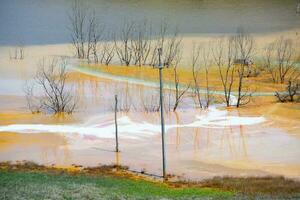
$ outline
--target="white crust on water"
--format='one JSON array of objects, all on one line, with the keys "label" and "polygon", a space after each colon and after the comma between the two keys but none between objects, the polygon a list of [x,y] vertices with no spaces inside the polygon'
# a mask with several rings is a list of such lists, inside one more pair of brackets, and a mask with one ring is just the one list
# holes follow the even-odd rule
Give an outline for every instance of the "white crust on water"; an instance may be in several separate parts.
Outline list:
[{"label": "white crust on water", "polygon": [[[0,126],[0,132],[34,133],[55,133],[68,134],[91,135],[96,136],[102,138],[115,138],[115,126],[113,120],[106,121],[100,124],[64,125],[55,125],[33,124],[15,124],[3,126]],[[223,128],[233,126],[248,125],[252,125],[259,124],[265,122],[265,117],[250,117],[228,116],[228,112],[219,110],[213,107],[206,111],[203,115],[196,115],[196,118],[194,122],[186,124],[166,124],[166,131],[173,128],[192,127],[215,128]],[[118,128],[120,137],[134,139],[138,139],[144,137],[151,136],[160,133],[161,128],[159,124],[153,124],[146,122],[135,122],[131,120],[128,116],[124,116],[118,119]]]}]

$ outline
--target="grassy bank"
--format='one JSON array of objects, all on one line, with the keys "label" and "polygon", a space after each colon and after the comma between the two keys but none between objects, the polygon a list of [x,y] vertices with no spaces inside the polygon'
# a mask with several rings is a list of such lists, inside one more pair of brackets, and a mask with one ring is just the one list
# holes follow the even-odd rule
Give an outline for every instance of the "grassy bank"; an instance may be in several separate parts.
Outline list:
[{"label": "grassy bank", "polygon": [[191,188],[172,188],[162,183],[155,183],[139,179],[135,180],[126,178],[100,175],[87,175],[80,174],[72,175],[65,173],[33,171],[16,171],[0,170],[0,199],[162,199],[192,199],[196,198],[201,199],[230,199],[233,195],[233,193],[215,189],[190,187]]},{"label": "grassy bank", "polygon": [[0,199],[288,199],[295,199],[300,198],[300,183],[280,177],[269,177],[259,178],[255,177],[249,178],[216,178],[197,183],[187,182],[162,182],[158,180],[150,179],[130,172],[125,168],[113,166],[105,166],[94,168],[80,168],[74,167],[66,168],[46,167],[37,165],[31,162],[13,165],[6,163],[0,163]]}]

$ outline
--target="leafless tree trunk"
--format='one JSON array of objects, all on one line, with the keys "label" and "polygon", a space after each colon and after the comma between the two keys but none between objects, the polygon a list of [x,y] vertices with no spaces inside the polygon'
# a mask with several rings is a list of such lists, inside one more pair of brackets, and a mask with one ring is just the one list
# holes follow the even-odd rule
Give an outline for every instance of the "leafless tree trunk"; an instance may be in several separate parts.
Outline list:
[{"label": "leafless tree trunk", "polygon": [[98,50],[100,43],[98,42],[102,39],[104,32],[104,25],[100,25],[96,18],[95,13],[95,11],[94,11],[89,19],[88,36],[88,50],[87,57],[89,62],[90,60],[90,53],[92,53],[95,64],[99,62],[98,54]]},{"label": "leafless tree trunk", "polygon": [[[25,90],[27,97],[29,108],[32,110],[33,106],[39,108],[38,110],[42,109],[46,111],[50,111],[54,113],[72,113],[76,107],[76,103],[75,98],[71,90],[66,88],[66,82],[68,75],[66,68],[66,62],[59,63],[54,59],[47,65],[45,60],[42,60],[39,65],[39,69],[36,74],[34,81],[31,85],[28,85],[26,90]],[[37,96],[41,96],[38,99],[38,105],[32,105],[32,97],[35,97],[34,90],[36,89],[36,92],[42,92]],[[37,88],[34,88],[35,85]]]},{"label": "leafless tree trunk", "polygon": [[181,43],[182,39],[178,37],[178,29],[176,29],[174,33],[174,35],[169,38],[168,39],[165,47],[164,48],[164,66],[169,67],[175,63],[172,62],[176,62],[176,60],[180,53],[181,49]]},{"label": "leafless tree trunk", "polygon": [[84,6],[80,0],[74,0],[71,11],[69,14],[69,18],[71,25],[69,28],[71,33],[72,43],[76,51],[76,53],[77,57],[81,59],[86,57],[84,44],[86,40],[86,29],[85,31],[86,26],[87,14],[87,10]]},{"label": "leafless tree trunk", "polygon": [[14,51],[13,55],[12,57],[11,50],[9,52],[9,57],[10,59],[19,60],[23,60],[24,58],[24,46],[21,44],[17,46],[15,46],[13,51]]},{"label": "leafless tree trunk", "polygon": [[210,88],[209,83],[209,75],[210,59],[210,53],[208,49],[206,48],[202,48],[202,60],[205,71],[206,90],[206,94],[205,99],[206,103],[205,108],[208,108],[210,104],[211,100]]},{"label": "leafless tree trunk", "polygon": [[35,96],[34,95],[34,84],[30,83],[27,82],[25,85],[23,91],[24,89],[27,105],[32,114],[39,113],[40,113],[42,109],[42,105],[39,98]]},{"label": "leafless tree trunk", "polygon": [[282,37],[276,41],[275,44],[277,58],[278,68],[278,74],[280,83],[284,83],[286,76],[294,67],[294,63],[292,61],[294,49],[293,50],[293,45],[292,41],[288,39],[285,39]]},{"label": "leafless tree trunk", "polygon": [[182,89],[180,87],[180,82],[178,72],[178,65],[180,64],[181,56],[181,52],[179,55],[178,53],[175,59],[173,68],[174,74],[175,93],[175,102],[173,107],[173,111],[175,112],[179,104],[182,100],[183,96],[190,87],[190,83],[186,88]]},{"label": "leafless tree trunk", "polygon": [[283,37],[281,37],[272,43],[267,46],[264,57],[265,65],[265,66],[271,75],[274,83],[283,83],[288,80],[289,81],[293,79],[298,76],[299,76],[298,72],[299,72],[295,64],[297,53],[296,49],[294,48],[293,41],[290,39],[286,39]]},{"label": "leafless tree trunk", "polygon": [[101,59],[100,57],[100,62],[103,63],[108,66],[111,62],[115,54],[115,45],[113,43],[109,42],[105,42],[102,46],[103,46],[102,50]]},{"label": "leafless tree trunk", "polygon": [[133,60],[134,65],[136,65],[140,66],[145,65],[148,59],[151,49],[152,40],[151,39],[152,29],[151,25],[150,27],[145,19],[142,23],[138,23],[134,28],[134,37],[132,40]]},{"label": "leafless tree trunk", "polygon": [[194,85],[194,92],[196,96],[197,100],[198,103],[200,108],[203,108],[200,92],[200,83],[199,79],[200,67],[196,67],[200,65],[199,64],[198,62],[200,51],[200,46],[193,45],[192,56],[192,73]]},{"label": "leafless tree trunk", "polygon": [[25,46],[21,45],[19,47],[19,52],[20,56],[19,59],[22,60],[24,59],[24,47]]},{"label": "leafless tree trunk", "polygon": [[164,66],[169,67],[175,64],[176,60],[176,59],[179,55],[182,47],[181,44],[182,40],[179,36],[179,32],[178,29],[175,29],[174,34],[171,36],[167,37],[167,32],[168,34],[169,27],[167,23],[163,21],[160,26],[159,32],[158,33],[158,37],[151,51],[150,61],[150,65],[153,66],[157,65],[157,48],[161,48],[163,53],[162,58]]},{"label": "leafless tree trunk", "polygon": [[114,38],[115,46],[116,51],[121,63],[122,64],[126,64],[124,65],[129,66],[131,62],[133,55],[132,45],[133,29],[134,25],[133,22],[124,22],[124,24],[121,30],[119,37],[120,41],[119,40],[118,42],[116,37]]},{"label": "leafless tree trunk", "polygon": [[248,34],[244,32],[243,28],[239,28],[236,35],[233,38],[235,45],[235,49],[237,56],[240,59],[244,61],[238,66],[237,65],[238,81],[238,90],[237,103],[236,107],[249,103],[251,95],[247,90],[246,92],[243,83],[246,72],[246,68],[247,66],[246,62],[250,59],[253,52],[254,45],[254,41],[252,37]]},{"label": "leafless tree trunk", "polygon": [[286,93],[283,93],[275,92],[275,95],[280,102],[284,102],[288,101],[293,102],[295,101],[295,96],[299,95],[298,96],[298,100],[299,99],[300,93],[300,84],[296,81],[294,82],[290,81],[289,80],[288,85],[286,89]]},{"label": "leafless tree trunk", "polygon": [[218,39],[215,45],[212,50],[212,54],[213,56],[214,62],[218,68],[220,78],[222,83],[226,105],[227,107],[231,106],[231,95],[232,87],[234,80],[234,69],[235,71],[234,64],[233,66],[235,56],[234,47],[234,42],[232,38],[228,38],[227,41],[222,38],[221,38],[219,39]]},{"label": "leafless tree trunk", "polygon": [[273,64],[272,59],[274,59],[274,43],[272,43],[268,45],[265,49],[264,56],[263,54],[264,60],[264,65],[267,70],[271,75],[272,79],[274,83],[278,82],[279,78],[278,80],[278,74],[276,69]]}]

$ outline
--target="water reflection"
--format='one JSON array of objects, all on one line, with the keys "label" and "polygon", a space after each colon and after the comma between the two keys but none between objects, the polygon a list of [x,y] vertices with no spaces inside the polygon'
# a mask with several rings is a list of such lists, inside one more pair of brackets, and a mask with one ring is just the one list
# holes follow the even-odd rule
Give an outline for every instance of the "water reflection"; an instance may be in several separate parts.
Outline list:
[{"label": "water reflection", "polygon": [[[50,123],[54,125],[55,131],[49,135],[27,134],[37,127],[36,132],[42,132],[35,123],[24,131],[22,126],[17,127],[22,134],[16,134],[5,143],[0,143],[0,160],[32,160],[47,164],[55,163],[59,165],[78,164],[94,166],[100,164],[117,164],[127,165],[140,171],[144,167],[149,173],[160,174],[161,152],[160,123],[159,112],[145,111],[145,102],[152,104],[150,97],[157,94],[158,89],[144,86],[86,76],[72,80],[82,107],[78,113],[74,113],[75,118],[80,118],[76,121],[66,122],[65,116],[60,119],[51,120],[42,118],[33,122],[40,124]],[[166,118],[168,171],[180,174],[184,173],[192,177],[200,177],[220,175],[236,175],[235,168],[239,169],[238,173],[253,173],[252,168],[259,171],[274,172],[280,167],[285,167],[284,172],[296,177],[300,172],[296,167],[300,165],[299,160],[300,153],[299,149],[300,141],[290,136],[283,131],[264,125],[264,121],[255,121],[254,125],[249,124],[259,117],[246,117],[236,109],[226,110],[219,108],[212,108],[208,110],[195,109],[191,102],[193,97],[185,96],[183,100],[184,107],[179,107],[176,112],[167,112]],[[124,111],[119,113],[121,153],[113,153],[114,143],[113,115],[112,111],[113,97],[117,93]],[[16,120],[12,120],[9,124],[21,124]],[[32,123],[31,119],[21,123]],[[52,126],[46,126],[46,130],[54,128]],[[65,136],[57,136],[58,131]],[[0,125],[2,129],[10,127]],[[40,138],[33,142],[34,137]],[[4,138],[3,131],[0,139]],[[170,93],[170,100],[174,95]],[[71,132],[65,133],[69,128]],[[22,149],[23,153],[18,152]]]}]

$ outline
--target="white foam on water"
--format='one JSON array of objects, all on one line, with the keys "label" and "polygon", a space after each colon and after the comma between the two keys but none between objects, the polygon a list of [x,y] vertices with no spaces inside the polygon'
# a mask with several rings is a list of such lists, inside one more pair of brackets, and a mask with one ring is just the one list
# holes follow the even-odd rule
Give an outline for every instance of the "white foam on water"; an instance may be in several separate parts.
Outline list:
[{"label": "white foam on water", "polygon": [[[67,125],[55,125],[33,124],[15,124],[3,126],[0,126],[0,132],[32,133],[53,133],[70,134],[89,135],[98,137],[103,138],[115,138],[115,125],[113,119],[106,120],[101,123],[91,123],[91,120],[87,120],[90,122],[79,125],[75,124]],[[167,131],[173,128],[193,127],[214,128],[223,128],[232,126],[249,125],[253,125],[261,123],[265,121],[265,117],[248,117],[232,116],[228,116],[228,112],[223,110],[219,110],[214,107],[212,107],[205,112],[201,115],[196,115],[194,122],[185,124],[166,124],[165,128]],[[144,137],[152,136],[161,132],[161,128],[159,124],[154,124],[146,122],[135,122],[131,120],[128,116],[123,116],[118,119],[118,129],[120,137],[126,138],[137,139]]]}]

